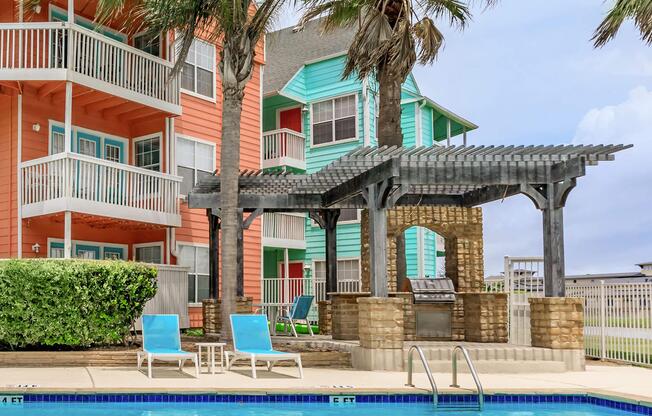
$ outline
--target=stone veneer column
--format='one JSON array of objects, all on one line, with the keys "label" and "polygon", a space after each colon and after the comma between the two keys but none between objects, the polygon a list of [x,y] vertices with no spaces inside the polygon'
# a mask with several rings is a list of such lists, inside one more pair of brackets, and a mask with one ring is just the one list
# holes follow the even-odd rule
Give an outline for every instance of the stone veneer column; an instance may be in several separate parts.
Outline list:
[{"label": "stone veneer column", "polygon": [[472,342],[483,342],[508,343],[507,302],[507,293],[466,293],[461,295],[464,301],[465,341]]},{"label": "stone veneer column", "polygon": [[332,319],[331,300],[326,300],[324,301],[318,301],[318,317],[319,335],[332,335]]},{"label": "stone veneer column", "polygon": [[[221,332],[221,300],[207,299],[202,301],[203,323],[204,334],[215,335]],[[252,313],[253,305],[253,298],[246,296],[236,297],[236,309],[235,313],[240,314],[248,314]]]},{"label": "stone veneer column", "polygon": [[335,340],[359,340],[358,327],[358,306],[357,299],[361,297],[368,297],[370,293],[331,293],[331,326],[332,338]]},{"label": "stone veneer column", "polygon": [[360,347],[372,349],[402,349],[404,336],[404,298],[363,297],[357,299],[358,309],[358,327],[360,343]]},{"label": "stone veneer column", "polygon": [[584,311],[583,300],[579,298],[555,297],[546,297],[544,298],[529,298],[530,310],[531,336],[532,346],[555,349],[584,349],[583,327],[584,323]]}]

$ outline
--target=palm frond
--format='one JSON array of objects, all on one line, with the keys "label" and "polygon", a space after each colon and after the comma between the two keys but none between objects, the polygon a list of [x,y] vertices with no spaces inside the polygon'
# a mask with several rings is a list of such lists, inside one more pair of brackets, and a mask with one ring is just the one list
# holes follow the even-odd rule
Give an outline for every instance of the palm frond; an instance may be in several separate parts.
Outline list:
[{"label": "palm frond", "polygon": [[418,62],[423,65],[430,63],[436,58],[444,42],[444,36],[429,17],[425,17],[415,24],[413,28],[415,40],[416,39],[418,55]]},{"label": "palm frond", "polygon": [[612,9],[611,9],[595,31],[591,39],[594,43],[594,47],[602,47],[616,36],[623,22],[629,19],[633,20],[640,33],[642,40],[649,45],[652,45],[652,0],[617,0]]}]

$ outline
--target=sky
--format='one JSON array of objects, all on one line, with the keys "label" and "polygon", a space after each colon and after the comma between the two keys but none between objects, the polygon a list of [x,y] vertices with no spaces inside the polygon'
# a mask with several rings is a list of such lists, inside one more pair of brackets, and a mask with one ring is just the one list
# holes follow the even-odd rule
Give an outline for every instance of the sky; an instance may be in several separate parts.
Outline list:
[{"label": "sky", "polygon": [[[496,145],[634,143],[634,148],[618,153],[615,161],[587,168],[587,174],[570,194],[564,213],[566,274],[621,272],[638,270],[636,263],[652,260],[652,47],[641,42],[631,23],[626,23],[614,41],[600,49],[594,49],[590,41],[591,34],[609,8],[610,0],[501,0],[488,11],[479,6],[475,7],[473,20],[463,32],[449,27],[443,21],[439,26],[447,39],[438,59],[432,66],[416,66],[414,72],[422,93],[480,126],[468,135],[469,144]],[[501,272],[504,256],[542,256],[542,215],[526,197],[517,196],[483,206],[484,215],[485,273],[489,275]],[[299,12],[287,8],[276,25],[280,28],[296,23]]]}]

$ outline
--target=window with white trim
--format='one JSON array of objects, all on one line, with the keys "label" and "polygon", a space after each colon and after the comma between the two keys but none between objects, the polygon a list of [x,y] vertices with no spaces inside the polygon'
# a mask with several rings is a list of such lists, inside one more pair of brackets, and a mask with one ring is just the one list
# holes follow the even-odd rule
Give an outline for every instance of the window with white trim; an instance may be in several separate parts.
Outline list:
[{"label": "window with white trim", "polygon": [[215,92],[214,84],[215,76],[215,45],[195,38],[192,42],[183,66],[181,73],[181,88],[188,91],[210,98],[214,98]]},{"label": "window with white trim", "polygon": [[183,178],[180,193],[183,195],[187,195],[199,180],[212,174],[215,164],[215,145],[181,137],[177,137],[176,155],[177,167],[177,174]]},{"label": "window with white trim", "polygon": [[65,252],[64,248],[56,247],[50,247],[50,253],[49,258],[64,258],[65,256]]},{"label": "window with white trim", "polygon": [[141,245],[135,246],[135,261],[156,264],[162,264],[162,249],[161,245],[155,244],[157,245]]},{"label": "window with white trim", "polygon": [[188,303],[198,303],[205,299],[209,298],[209,251],[207,247],[179,244],[179,255],[178,260],[180,265],[184,266],[189,268],[188,279]]},{"label": "window with white trim", "polygon": [[62,133],[57,131],[53,131],[51,132],[52,138],[52,150],[51,154],[55,154],[60,153],[65,151],[65,139],[64,141],[65,136],[64,133]]},{"label": "window with white trim", "polygon": [[154,171],[160,171],[160,137],[158,136],[141,139],[135,141],[135,166]]},{"label": "window with white trim", "polygon": [[332,143],[339,141],[356,138],[356,98],[355,94],[330,100],[320,102],[312,104],[312,145],[318,145]]},{"label": "window with white trim", "polygon": [[[360,270],[359,259],[348,259],[346,260],[338,260],[337,264],[338,269],[337,273],[338,285],[342,282],[356,282],[360,281]],[[313,262],[315,267],[313,277],[318,281],[324,281],[326,277],[326,266],[325,261],[322,260]]]}]

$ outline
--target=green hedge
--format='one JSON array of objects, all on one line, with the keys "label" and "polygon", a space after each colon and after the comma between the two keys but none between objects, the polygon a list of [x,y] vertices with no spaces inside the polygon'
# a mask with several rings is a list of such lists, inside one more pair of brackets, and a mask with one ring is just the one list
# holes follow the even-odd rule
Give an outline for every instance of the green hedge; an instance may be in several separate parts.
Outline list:
[{"label": "green hedge", "polygon": [[155,295],[157,271],[152,267],[137,263],[117,261],[47,260],[0,260],[0,348],[20,349],[25,348],[79,348],[102,344],[113,344],[123,341],[128,334],[132,323],[141,315],[145,303]]}]

